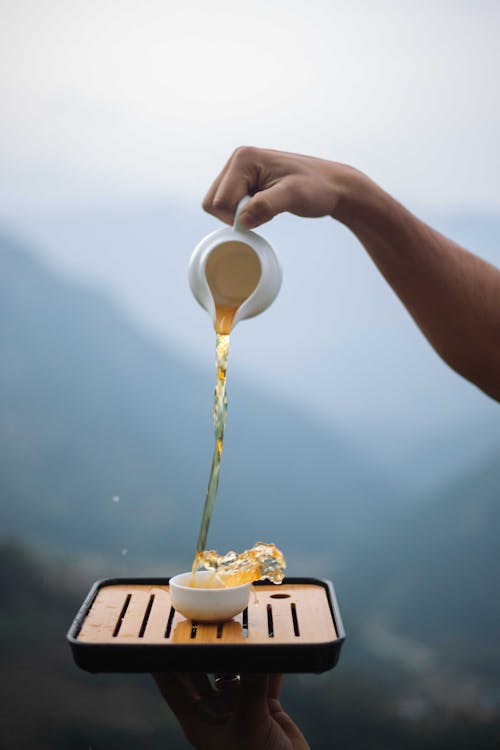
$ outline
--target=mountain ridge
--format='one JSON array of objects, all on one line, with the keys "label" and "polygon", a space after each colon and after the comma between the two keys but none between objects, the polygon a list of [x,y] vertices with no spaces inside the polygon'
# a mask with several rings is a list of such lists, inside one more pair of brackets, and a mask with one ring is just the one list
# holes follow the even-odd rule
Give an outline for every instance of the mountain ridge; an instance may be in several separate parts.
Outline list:
[{"label": "mountain ridge", "polygon": [[[211,414],[214,362],[203,371],[133,328],[101,294],[68,283],[4,239],[1,250],[0,313],[3,322],[0,346],[0,403],[4,416],[0,440],[7,470],[2,476],[3,494],[12,499],[2,504],[2,523],[17,533],[37,534],[37,529],[49,539],[73,539],[72,544],[102,552],[108,545],[117,555],[123,547],[133,554],[180,556],[187,562],[189,539],[194,546],[212,446]],[[209,541],[219,547],[248,545],[268,535],[305,564],[317,546],[320,558],[341,556],[371,530],[369,525],[379,523],[377,505],[387,510],[396,505],[395,490],[348,443],[272,393],[250,386],[229,374],[229,414],[220,490]],[[357,510],[364,505],[367,492],[374,497],[374,510],[365,509],[363,524]]]}]

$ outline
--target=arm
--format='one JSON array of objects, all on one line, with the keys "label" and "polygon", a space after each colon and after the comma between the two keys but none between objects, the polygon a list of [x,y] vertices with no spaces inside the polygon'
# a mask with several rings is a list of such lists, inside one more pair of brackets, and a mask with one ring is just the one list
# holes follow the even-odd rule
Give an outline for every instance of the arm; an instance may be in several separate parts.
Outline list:
[{"label": "arm", "polygon": [[205,209],[228,222],[232,221],[237,203],[245,194],[254,194],[240,216],[240,223],[253,229],[281,212],[286,211],[302,216],[315,217],[329,215],[345,224],[358,238],[384,277],[399,297],[438,354],[454,369],[500,402],[500,270],[459,246],[419,220],[365,175],[349,166],[305,156],[243,147],[236,151],[210,189],[203,204]]}]

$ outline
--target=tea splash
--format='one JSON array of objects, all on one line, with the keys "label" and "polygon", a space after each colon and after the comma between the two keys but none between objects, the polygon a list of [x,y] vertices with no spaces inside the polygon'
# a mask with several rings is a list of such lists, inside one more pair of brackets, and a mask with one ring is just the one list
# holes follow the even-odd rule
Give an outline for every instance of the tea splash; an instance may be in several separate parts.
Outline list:
[{"label": "tea splash", "polygon": [[262,542],[257,542],[254,547],[239,554],[231,551],[224,555],[219,555],[216,551],[212,550],[197,553],[195,560],[195,565],[213,571],[215,577],[226,587],[240,585],[246,583],[251,583],[265,578],[276,584],[281,583],[284,577],[286,564],[283,554],[275,545]]}]

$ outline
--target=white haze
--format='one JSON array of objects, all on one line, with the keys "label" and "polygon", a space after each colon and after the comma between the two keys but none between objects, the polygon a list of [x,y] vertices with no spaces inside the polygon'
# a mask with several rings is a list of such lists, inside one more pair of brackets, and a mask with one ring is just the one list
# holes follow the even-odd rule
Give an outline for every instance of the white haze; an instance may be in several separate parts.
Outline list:
[{"label": "white haze", "polygon": [[[213,355],[209,323],[189,294],[184,273],[191,248],[215,223],[200,212],[201,197],[233,149],[243,143],[300,151],[355,164],[416,211],[494,262],[499,262],[499,222],[490,223],[494,236],[483,237],[481,216],[500,214],[500,96],[497,78],[500,67],[500,5],[496,2],[376,0],[331,1],[253,0],[252,4],[226,0],[170,2],[166,0],[0,0],[0,222],[39,244],[40,251],[53,265],[74,277],[102,285],[144,329],[186,350],[194,360],[211,368]],[[234,335],[233,372],[265,383],[324,418],[341,424],[389,466],[400,451],[410,452],[439,431],[493,419],[495,405],[447,369],[429,347],[355,241],[332,221],[309,222],[282,216],[261,230],[279,249],[285,266],[285,285],[276,305],[264,316],[242,324]],[[476,440],[464,435],[456,450],[462,456],[481,449],[482,430]],[[460,228],[455,218],[465,213],[473,219]]]}]

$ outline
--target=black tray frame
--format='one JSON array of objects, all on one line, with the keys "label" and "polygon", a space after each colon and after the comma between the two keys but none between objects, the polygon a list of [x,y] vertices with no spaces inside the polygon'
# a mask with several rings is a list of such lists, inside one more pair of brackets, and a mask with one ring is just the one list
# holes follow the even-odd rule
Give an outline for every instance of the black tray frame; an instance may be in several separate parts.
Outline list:
[{"label": "black tray frame", "polygon": [[[307,577],[290,577],[284,579],[283,584],[305,584],[318,585],[324,588],[337,634],[337,639],[323,643],[301,644],[164,644],[107,644],[80,642],[78,636],[84,620],[101,588],[112,585],[168,585],[170,579],[153,577],[141,578],[127,577],[105,579],[95,582],[77,614],[67,634],[67,638],[77,665],[84,670],[93,673],[199,672],[216,673],[246,673],[269,672],[298,673],[320,673],[332,669],[337,664],[345,633],[333,585],[329,580]],[[254,586],[267,585],[267,581],[255,582]]]}]

